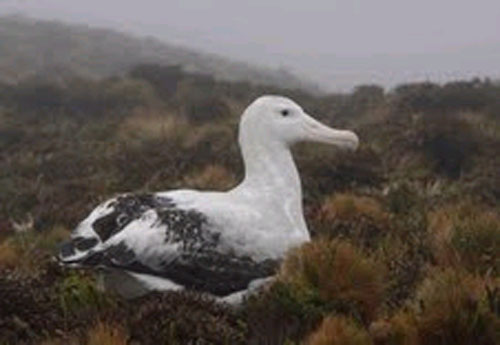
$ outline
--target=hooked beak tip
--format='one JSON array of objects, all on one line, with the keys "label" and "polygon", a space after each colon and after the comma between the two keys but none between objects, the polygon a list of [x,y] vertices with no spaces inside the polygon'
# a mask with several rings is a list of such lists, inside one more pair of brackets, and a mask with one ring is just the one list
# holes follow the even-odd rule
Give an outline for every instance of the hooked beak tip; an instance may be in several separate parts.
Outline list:
[{"label": "hooked beak tip", "polygon": [[357,135],[353,132],[349,130],[341,130],[329,127],[323,124],[309,116],[307,116],[306,126],[306,130],[307,134],[306,139],[311,141],[320,142],[337,146],[337,147],[354,151],[358,148],[359,144],[359,139]]},{"label": "hooked beak tip", "polygon": [[358,149],[359,145],[359,139],[357,135],[353,132],[349,132],[352,134],[352,138],[351,139],[347,145],[347,148],[353,151],[355,151]]}]

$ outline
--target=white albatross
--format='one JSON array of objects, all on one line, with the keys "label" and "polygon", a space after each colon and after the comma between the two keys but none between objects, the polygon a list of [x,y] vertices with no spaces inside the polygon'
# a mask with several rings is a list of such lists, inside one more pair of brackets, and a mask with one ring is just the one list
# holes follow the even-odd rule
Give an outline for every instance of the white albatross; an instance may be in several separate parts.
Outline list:
[{"label": "white albatross", "polygon": [[310,240],[302,208],[301,181],[290,150],[291,145],[300,141],[320,142],[354,150],[358,145],[358,139],[354,132],[327,127],[305,113],[301,107],[288,98],[277,96],[261,96],[244,111],[239,125],[239,142],[244,161],[245,179],[232,190],[225,192],[186,190],[178,190],[146,194],[123,194],[104,202],[76,227],[69,241],[62,244],[58,258],[61,263],[74,267],[95,267],[104,273],[106,287],[114,289],[126,297],[132,298],[155,290],[175,290],[188,289],[207,293],[221,300],[235,302],[262,282],[272,277],[280,261],[287,250]]}]

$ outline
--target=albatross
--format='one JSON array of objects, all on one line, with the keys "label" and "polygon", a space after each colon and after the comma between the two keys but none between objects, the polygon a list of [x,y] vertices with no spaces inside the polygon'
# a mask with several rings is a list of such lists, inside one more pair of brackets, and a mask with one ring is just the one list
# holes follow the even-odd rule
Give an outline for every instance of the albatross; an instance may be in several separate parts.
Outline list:
[{"label": "albatross", "polygon": [[228,192],[183,189],[146,194],[121,194],[100,204],[74,229],[69,240],[62,244],[57,258],[64,266],[96,268],[103,273],[105,287],[113,289],[129,299],[154,291],[189,289],[205,293],[220,300],[235,303],[262,283],[272,278],[281,260],[288,250],[310,240],[310,235],[303,215],[301,181],[290,149],[293,144],[303,141],[320,142],[351,150],[358,147],[358,137],[351,131],[330,128],[306,114],[300,106],[290,99],[282,96],[261,96],[248,106],[241,117],[238,139],[244,163],[244,180]]}]

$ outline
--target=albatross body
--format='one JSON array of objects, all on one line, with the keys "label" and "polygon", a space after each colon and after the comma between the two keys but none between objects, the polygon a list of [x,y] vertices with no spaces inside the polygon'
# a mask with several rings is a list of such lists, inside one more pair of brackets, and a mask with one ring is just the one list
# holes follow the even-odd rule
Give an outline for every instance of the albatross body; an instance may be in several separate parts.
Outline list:
[{"label": "albatross body", "polygon": [[299,141],[316,141],[351,149],[357,148],[358,139],[353,132],[333,129],[324,125],[305,114],[301,107],[288,98],[277,96],[263,96],[254,101],[243,113],[239,129],[239,142],[245,167],[245,179],[229,192],[213,192],[190,190],[179,190],[146,194],[123,194],[104,202],[76,227],[69,242],[62,245],[58,258],[63,264],[79,267],[94,267],[104,270],[106,285],[127,297],[134,297],[155,290],[170,290],[191,289],[207,293],[227,301],[234,301],[273,275],[286,250],[311,240],[303,215],[300,178],[291,154],[290,146]]}]

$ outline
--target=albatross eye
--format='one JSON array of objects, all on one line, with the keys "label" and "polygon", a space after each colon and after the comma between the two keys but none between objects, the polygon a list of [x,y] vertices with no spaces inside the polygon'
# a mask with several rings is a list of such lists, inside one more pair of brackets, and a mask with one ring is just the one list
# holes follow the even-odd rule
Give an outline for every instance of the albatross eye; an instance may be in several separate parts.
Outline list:
[{"label": "albatross eye", "polygon": [[281,109],[281,115],[285,117],[289,115],[290,113],[291,112],[287,109],[283,109],[282,111]]}]

